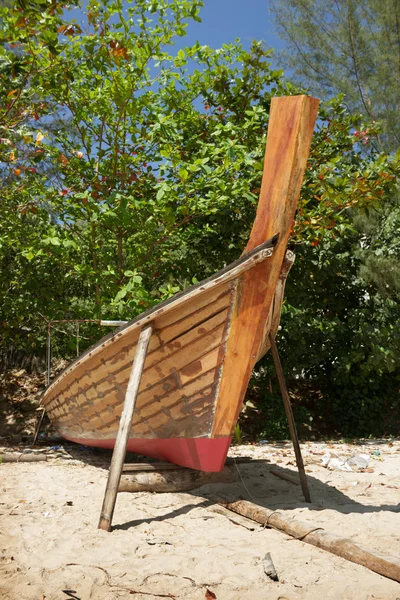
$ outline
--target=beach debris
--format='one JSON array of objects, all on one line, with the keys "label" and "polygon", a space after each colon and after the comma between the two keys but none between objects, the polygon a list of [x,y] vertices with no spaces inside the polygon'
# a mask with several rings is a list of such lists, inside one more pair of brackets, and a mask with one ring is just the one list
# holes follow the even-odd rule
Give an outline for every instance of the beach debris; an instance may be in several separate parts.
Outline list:
[{"label": "beach debris", "polygon": [[70,600],[78,600],[80,599],[76,596],[77,592],[76,590],[68,590],[66,589],[61,591],[65,594],[66,594],[69,599],[70,597]]},{"label": "beach debris", "polygon": [[380,461],[383,461],[383,459],[379,450],[375,450],[372,454],[372,459]]},{"label": "beach debris", "polygon": [[216,594],[210,590],[208,589],[206,589],[205,598],[208,600],[216,600],[217,598]]},{"label": "beach debris", "polygon": [[272,558],[270,553],[267,553],[264,558],[263,562],[263,566],[265,574],[272,580],[278,582],[279,580],[275,567],[273,563]]},{"label": "beach debris", "polygon": [[335,455],[332,455],[328,452],[324,454],[321,460],[322,465],[331,470],[353,471],[350,465],[348,465],[344,459],[339,457]]},{"label": "beach debris", "polygon": [[153,539],[147,539],[146,542],[147,544],[152,545],[174,545],[170,542],[165,540]]},{"label": "beach debris", "polygon": [[355,455],[350,458],[346,461],[351,467],[355,467],[359,469],[364,469],[368,468],[370,459],[370,456],[366,454],[358,454],[360,455]]},{"label": "beach debris", "polygon": [[322,465],[331,470],[338,470],[350,472],[361,469],[367,469],[370,461],[370,456],[366,454],[362,454],[354,455],[349,458],[344,458],[334,454],[328,452],[323,455],[321,461]]}]

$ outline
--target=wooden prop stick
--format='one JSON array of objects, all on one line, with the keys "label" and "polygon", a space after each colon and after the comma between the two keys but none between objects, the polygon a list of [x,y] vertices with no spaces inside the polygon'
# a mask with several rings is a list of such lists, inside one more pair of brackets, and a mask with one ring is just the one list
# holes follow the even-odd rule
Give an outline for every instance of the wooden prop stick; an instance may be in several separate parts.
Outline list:
[{"label": "wooden prop stick", "polygon": [[270,334],[271,351],[279,383],[281,393],[288,422],[290,434],[294,449],[303,494],[306,502],[311,503],[311,499],[310,495],[301,452],[296,428],[294,419],[289,395],[287,389],[282,367],[278,351],[274,337]]},{"label": "wooden prop stick", "polygon": [[153,329],[151,324],[141,330],[137,344],[137,348],[125,397],[124,406],[120,421],[119,427],[115,444],[102,508],[98,528],[110,532],[112,519],[113,515],[125,457],[129,434],[131,428],[135,406],[148,347]]},{"label": "wooden prop stick", "polygon": [[42,409],[41,415],[37,425],[33,441],[31,447],[35,446],[42,424],[45,413],[45,409]]}]

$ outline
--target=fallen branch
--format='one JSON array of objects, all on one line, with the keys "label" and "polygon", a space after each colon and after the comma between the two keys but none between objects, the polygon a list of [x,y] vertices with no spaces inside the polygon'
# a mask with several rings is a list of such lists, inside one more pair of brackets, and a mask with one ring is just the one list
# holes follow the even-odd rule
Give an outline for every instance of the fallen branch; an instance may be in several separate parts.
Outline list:
[{"label": "fallen branch", "polygon": [[47,461],[47,456],[42,454],[35,454],[13,453],[7,454],[0,454],[0,463],[29,462],[34,462]]},{"label": "fallen branch", "polygon": [[279,512],[264,508],[247,501],[239,501],[235,502],[219,502],[223,507],[266,526],[275,528],[295,538],[325,550],[331,553],[363,566],[390,579],[400,582],[400,558],[383,554],[363,546],[348,539],[330,533],[319,527],[313,527],[309,524],[287,516]]}]

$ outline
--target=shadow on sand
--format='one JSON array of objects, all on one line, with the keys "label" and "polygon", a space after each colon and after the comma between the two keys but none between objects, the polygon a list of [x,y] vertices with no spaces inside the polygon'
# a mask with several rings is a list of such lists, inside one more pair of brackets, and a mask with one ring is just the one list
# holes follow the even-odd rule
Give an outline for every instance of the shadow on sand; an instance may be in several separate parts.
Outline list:
[{"label": "shadow on sand", "polygon": [[[324,482],[311,474],[307,473],[312,503],[308,504],[304,500],[300,486],[279,478],[279,475],[298,479],[298,474],[291,469],[286,468],[264,459],[257,459],[247,463],[233,462],[238,471],[238,481],[230,484],[213,484],[205,485],[190,492],[177,492],[180,494],[184,493],[187,498],[187,504],[157,517],[136,520],[114,525],[113,530],[126,530],[144,523],[167,520],[189,512],[195,508],[213,506],[218,499],[233,501],[241,499],[248,500],[260,506],[275,510],[292,510],[298,508],[308,509],[312,511],[319,511],[327,509],[334,510],[343,514],[356,513],[373,513],[383,511],[400,512],[400,505],[386,504],[378,505],[364,504],[350,497],[344,492],[339,490],[330,482]],[[87,464],[108,470],[111,461],[112,451],[69,444],[63,444],[70,456]],[[150,462],[147,458],[128,453],[125,462]],[[343,483],[349,483],[349,475],[356,477],[357,473],[343,473]],[[189,497],[204,498],[203,502],[191,503]]]}]

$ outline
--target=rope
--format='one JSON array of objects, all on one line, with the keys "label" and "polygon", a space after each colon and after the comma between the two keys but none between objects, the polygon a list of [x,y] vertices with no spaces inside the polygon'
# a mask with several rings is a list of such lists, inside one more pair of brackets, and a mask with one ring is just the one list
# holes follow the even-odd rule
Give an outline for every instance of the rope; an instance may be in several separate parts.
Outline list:
[{"label": "rope", "polygon": [[253,501],[257,502],[256,498],[252,495],[245,483],[240,472],[236,459],[236,457],[232,457],[234,458],[234,463],[238,472],[241,482],[243,486],[247,492],[249,496]]}]

